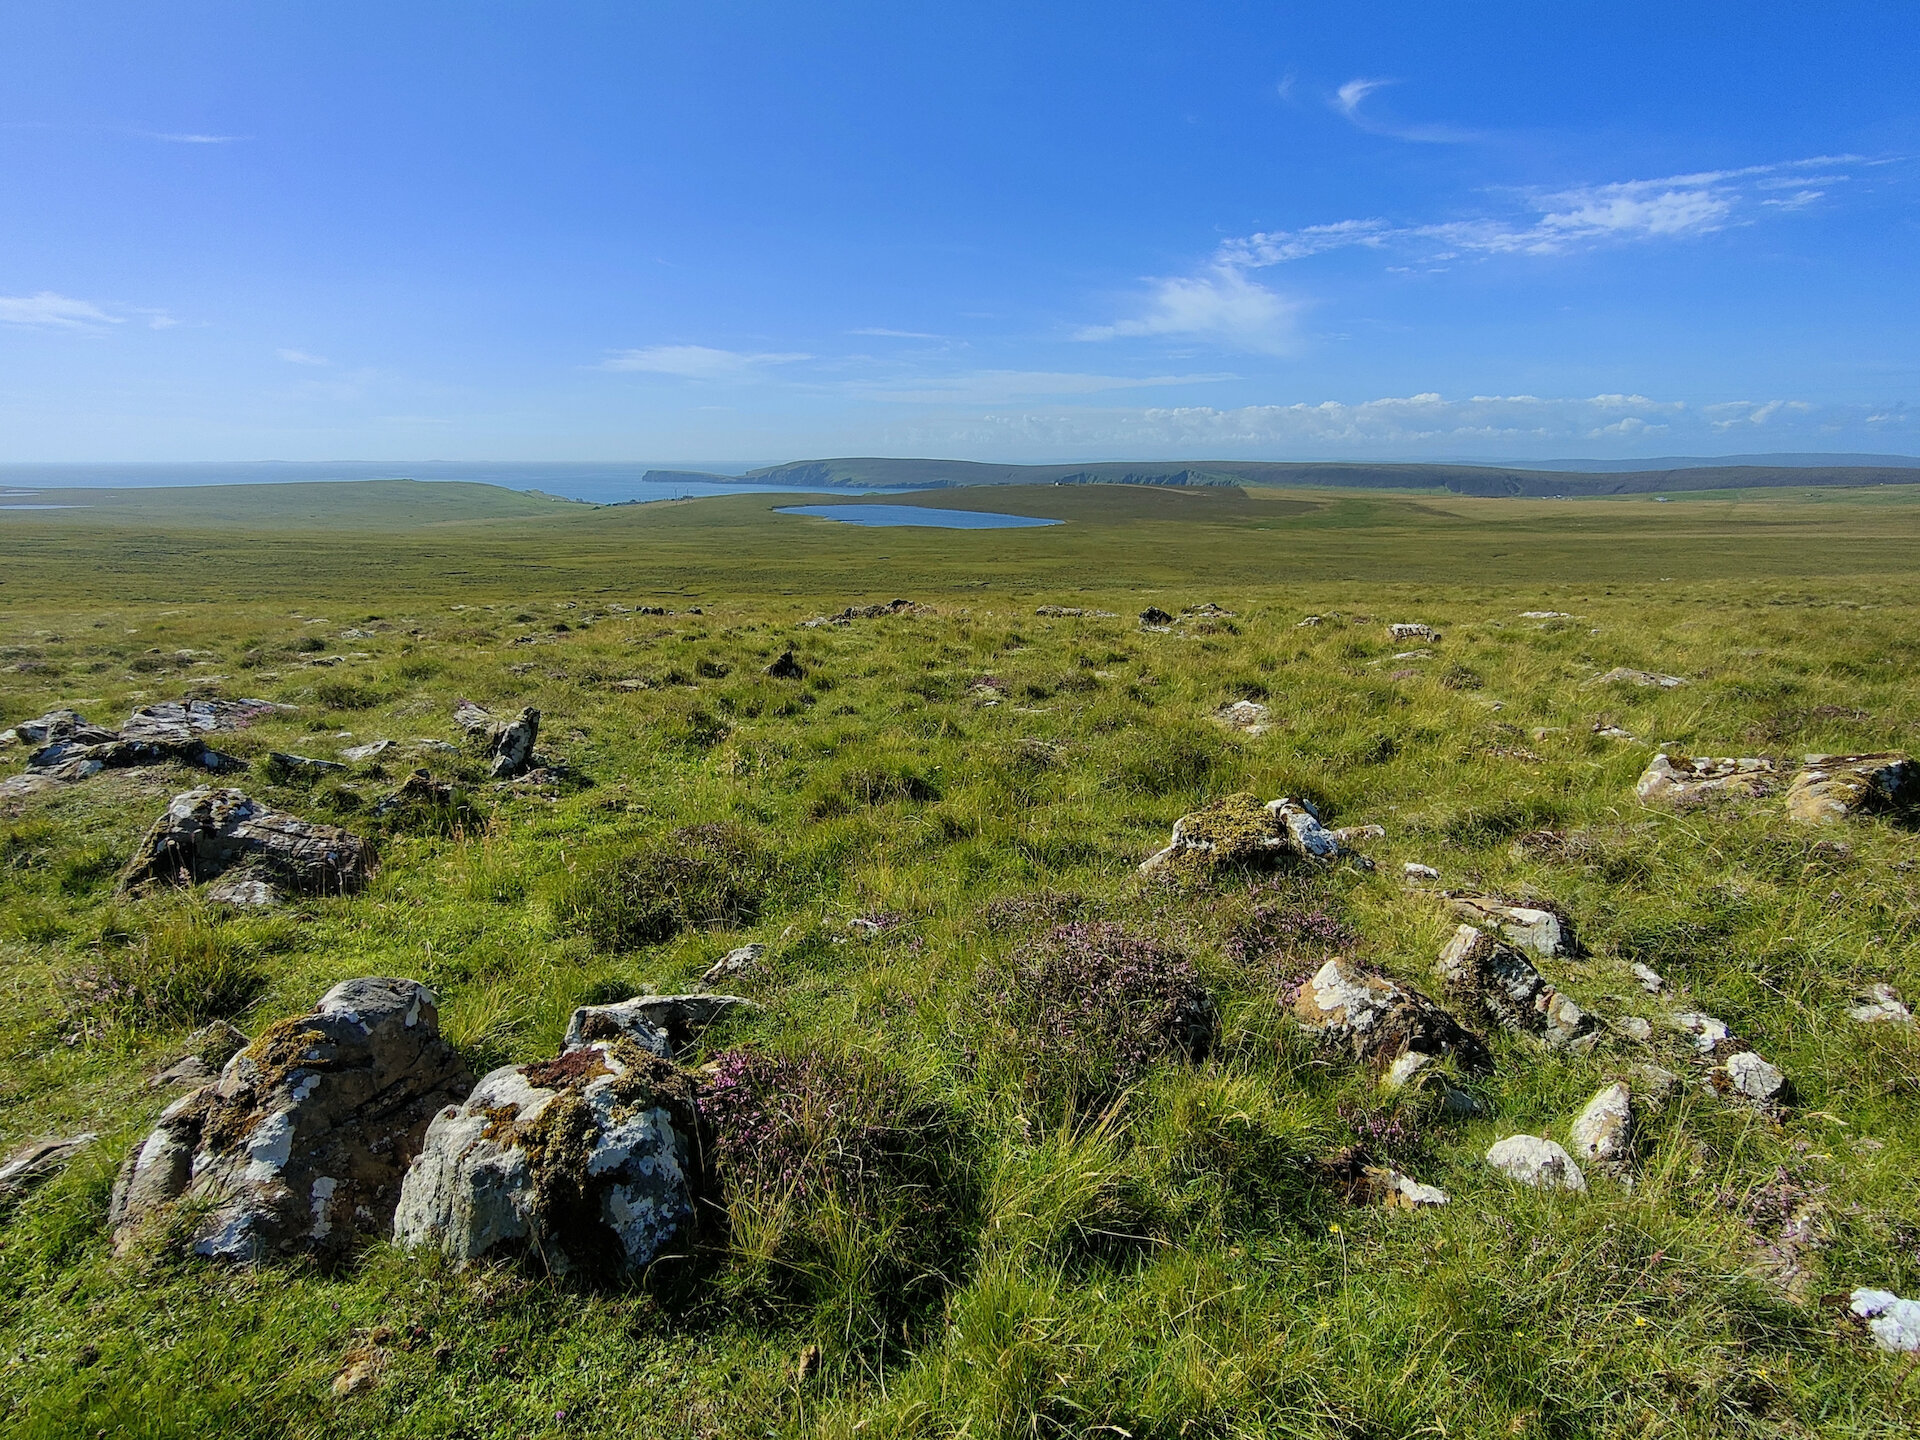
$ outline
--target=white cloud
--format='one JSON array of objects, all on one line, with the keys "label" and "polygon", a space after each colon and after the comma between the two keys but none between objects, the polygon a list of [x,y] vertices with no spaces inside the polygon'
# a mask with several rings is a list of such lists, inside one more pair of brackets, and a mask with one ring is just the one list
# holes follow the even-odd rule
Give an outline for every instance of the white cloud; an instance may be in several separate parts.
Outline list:
[{"label": "white cloud", "polygon": [[1363,108],[1363,102],[1375,93],[1400,82],[1388,79],[1357,77],[1339,86],[1329,102],[1334,110],[1358,128],[1370,133],[1417,143],[1456,144],[1479,138],[1475,132],[1442,125],[1407,124],[1380,117]]},{"label": "white cloud", "polygon": [[90,331],[109,325],[124,323],[123,318],[109,313],[93,303],[61,295],[51,291],[42,291],[26,296],[0,296],[0,323],[47,328]]},{"label": "white cloud", "polygon": [[991,370],[935,379],[917,379],[848,386],[853,393],[884,400],[938,404],[994,404],[1023,399],[1054,396],[1081,396],[1121,390],[1202,384],[1237,378],[1227,374],[1193,374],[1126,377],[1087,373]]},{"label": "white cloud", "polygon": [[1341,113],[1351,119],[1356,118],[1361,103],[1369,94],[1398,82],[1382,79],[1355,78],[1340,86],[1336,92],[1334,106]]},{"label": "white cloud", "polygon": [[1297,323],[1302,303],[1281,295],[1248,278],[1240,266],[1222,262],[1197,275],[1154,279],[1139,315],[1110,324],[1082,328],[1074,338],[1093,342],[1126,337],[1159,337],[1201,339],[1244,352],[1286,354],[1298,348]]},{"label": "white cloud", "polygon": [[861,327],[847,331],[850,335],[872,337],[926,340],[939,340],[946,337],[934,333],[909,331],[884,327]]},{"label": "white cloud", "polygon": [[295,348],[279,348],[276,353],[279,359],[287,363],[306,366],[329,366],[332,362],[326,359]]},{"label": "white cloud", "polygon": [[[1290,230],[1262,232],[1223,243],[1214,264],[1256,269],[1291,262],[1335,250],[1362,247],[1411,254],[1431,264],[1467,256],[1558,255],[1614,244],[1669,240],[1712,233],[1749,220],[1767,206],[1773,210],[1805,208],[1822,198],[1826,192],[1805,188],[1810,171],[1825,170],[1851,157],[1813,157],[1773,164],[1656,178],[1512,192],[1510,213],[1422,224],[1395,224],[1379,219],[1354,219]],[[1796,193],[1784,200],[1763,197],[1761,191],[1794,188]],[[1847,176],[1829,173],[1817,176],[1818,184],[1843,184]]]},{"label": "white cloud", "polygon": [[1725,402],[1703,406],[1702,411],[1716,430],[1726,430],[1742,425],[1763,426],[1784,412],[1804,412],[1812,408],[1804,402],[1777,400],[1766,402]]},{"label": "white cloud", "polygon": [[806,353],[747,353],[694,345],[666,345],[616,351],[599,368],[616,371],[636,371],[705,380],[747,379],[767,367],[795,363],[813,358]]}]

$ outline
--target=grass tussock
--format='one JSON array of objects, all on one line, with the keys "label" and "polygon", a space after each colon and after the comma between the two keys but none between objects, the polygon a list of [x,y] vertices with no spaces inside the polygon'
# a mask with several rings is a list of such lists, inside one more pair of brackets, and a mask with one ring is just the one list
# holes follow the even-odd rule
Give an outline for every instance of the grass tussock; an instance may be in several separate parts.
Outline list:
[{"label": "grass tussock", "polygon": [[663,942],[686,930],[743,928],[757,919],[777,869],[775,859],[755,834],[736,824],[712,823],[681,827],[641,843],[611,841],[601,843],[569,863],[548,891],[555,922],[584,936],[592,945],[611,950],[630,950]]}]

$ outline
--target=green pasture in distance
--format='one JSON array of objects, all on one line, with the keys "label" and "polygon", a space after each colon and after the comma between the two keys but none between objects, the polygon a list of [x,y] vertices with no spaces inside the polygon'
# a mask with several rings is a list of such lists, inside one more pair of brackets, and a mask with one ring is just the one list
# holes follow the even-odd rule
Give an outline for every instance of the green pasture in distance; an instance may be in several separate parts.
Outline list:
[{"label": "green pasture in distance", "polygon": [[94,509],[0,513],[0,606],[55,605],[84,576],[89,597],[104,601],[232,602],[272,592],[319,598],[362,594],[509,598],[517,594],[750,595],[828,589],[853,595],[940,593],[976,588],[1149,587],[1193,580],[1241,584],[1331,581],[1508,584],[1901,574],[1920,550],[1920,494],[1911,488],[1693,493],[1662,503],[1646,496],[1559,501],[1247,488],[1172,489],[1119,486],[1001,487],[892,496],[890,503],[994,510],[1064,519],[1062,526],[1016,531],[869,530],[773,513],[795,497],[757,494],[622,507],[593,507],[484,486],[399,481],[130,492],[46,492],[47,503],[83,503]]},{"label": "green pasture in distance", "polygon": [[[292,705],[216,742],[248,765],[233,781],[268,805],[375,837],[381,868],[365,892],[231,915],[192,893],[116,895],[115,876],[169,797],[206,778],[184,768],[114,771],[0,806],[0,1153],[40,1135],[99,1132],[66,1173],[0,1208],[0,1433],[25,1437],[1056,1437],[1889,1438],[1920,1429],[1920,1385],[1842,1313],[1856,1285],[1920,1297],[1920,1036],[1846,1016],[1871,984],[1920,1002],[1920,868],[1912,822],[1879,816],[1810,831],[1771,801],[1683,812],[1640,805],[1633,783],[1658,747],[1734,757],[1920,748],[1920,495],[1893,489],[1524,502],[1371,492],[1014,487],[887,497],[889,503],[1015,511],[1069,522],[1022,531],[871,530],[773,513],[784,494],[596,508],[471,486],[386,484],[127,494],[124,506],[0,514],[0,727],[63,705],[111,726],[139,705],[198,693]],[[882,1213],[838,1189],[736,1209],[731,1228],[638,1286],[592,1290],[506,1264],[459,1270],[378,1244],[338,1270],[295,1263],[248,1272],[150,1251],[116,1258],[102,1223],[116,1167],[177,1092],[148,1087],[199,1024],[225,1017],[253,1035],[351,975],[406,975],[435,987],[444,1031],[474,1070],[552,1057],[576,1004],[693,986],[721,954],[764,943],[762,967],[729,984],[762,1006],[704,1035],[689,1065],[740,1047],[879,1075],[946,1184],[926,1205]],[[1564,906],[1588,952],[1541,968],[1593,1013],[1658,1020],[1652,1041],[1571,1055],[1501,1031],[1472,1116],[1391,1095],[1288,1018],[1288,995],[1323,952],[1294,948],[1272,916],[1317,916],[1357,962],[1428,992],[1454,918],[1403,878],[1412,861],[1457,884]],[[1184,956],[1219,1008],[1219,1045],[1200,1065],[1156,1061],[1100,1116],[1078,1115],[1003,1023],[1002,982],[1063,917],[1113,925]],[[1135,875],[1181,814],[1233,792],[1311,797],[1333,825],[1382,825],[1372,862],[1176,890]],[[1633,1186],[1591,1172],[1585,1196],[1523,1190],[1483,1163],[1491,1142],[1521,1132],[1558,1138],[1597,1088],[1649,1061],[1689,1081],[1644,1127]],[[401,749],[305,784],[264,763],[272,750],[333,760],[370,739],[465,741],[450,717],[460,699],[542,712],[541,745],[579,784],[493,789],[477,754]],[[685,926],[600,903],[611,882],[695,834],[723,833],[758,858],[725,920]],[[1664,1017],[1685,1007],[1717,1015],[1791,1079],[1795,1102],[1775,1118],[1719,1100]],[[1421,1213],[1348,1205],[1324,1165],[1359,1144],[1452,1197]],[[410,829],[373,813],[416,763],[468,786],[475,809]],[[917,611],[811,627],[808,619],[898,595]],[[1268,705],[1272,728],[1244,735],[1215,717],[1237,699]],[[1595,679],[1619,665],[1684,677],[1672,690]],[[372,1353],[379,1378],[342,1397],[334,1377]],[[1225,609],[1154,633],[1138,611]],[[1437,642],[1394,641],[1393,621],[1426,621]],[[1667,977],[1665,998],[1640,989],[1635,961]],[[804,678],[763,673],[791,648]]]}]

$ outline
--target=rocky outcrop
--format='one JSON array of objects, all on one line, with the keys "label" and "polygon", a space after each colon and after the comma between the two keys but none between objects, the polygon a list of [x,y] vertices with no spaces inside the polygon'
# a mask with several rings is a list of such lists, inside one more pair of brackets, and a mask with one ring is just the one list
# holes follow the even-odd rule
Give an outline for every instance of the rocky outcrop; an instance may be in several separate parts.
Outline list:
[{"label": "rocky outcrop", "polygon": [[180,702],[164,702],[135,709],[122,729],[122,735],[129,740],[146,740],[183,744],[206,734],[244,729],[262,716],[293,708],[258,698],[231,700],[205,698],[191,698]]},{"label": "rocky outcrop", "polygon": [[1777,787],[1777,773],[1772,761],[1764,758],[1698,757],[1658,754],[1637,782],[1636,793],[1642,801],[1681,804],[1698,803],[1717,798],[1755,799],[1770,795]]},{"label": "rocky outcrop", "polygon": [[81,1151],[98,1139],[97,1133],[88,1131],[65,1137],[40,1140],[19,1147],[0,1161],[0,1206],[9,1202],[62,1172]]},{"label": "rocky outcrop", "polygon": [[1579,954],[1570,918],[1560,911],[1509,903],[1481,893],[1468,891],[1445,891],[1441,895],[1450,910],[1469,924],[1496,934],[1504,940],[1541,958],[1560,958]]},{"label": "rocky outcrop", "polygon": [[1180,878],[1195,878],[1228,867],[1273,865],[1287,861],[1327,861],[1349,852],[1347,845],[1323,825],[1309,803],[1286,796],[1263,804],[1253,794],[1233,794],[1175,822],[1169,844],[1139,866],[1141,876],[1165,874]]},{"label": "rocky outcrop", "polygon": [[1574,1156],[1615,1175],[1624,1175],[1631,1167],[1634,1150],[1634,1118],[1630,1088],[1624,1082],[1614,1082],[1596,1093],[1573,1122],[1570,1133]]},{"label": "rocky outcrop", "polygon": [[1436,968],[1450,994],[1459,999],[1476,1019],[1536,1037],[1552,1047],[1585,1051],[1597,1043],[1599,1031],[1595,1019],[1546,981],[1524,954],[1472,925],[1460,925],[1440,957]]},{"label": "rocky outcrop", "polygon": [[1521,1134],[1508,1137],[1495,1143],[1486,1153],[1487,1163],[1516,1181],[1537,1188],[1583,1192],[1587,1189],[1585,1177],[1571,1156],[1558,1143],[1539,1137]]},{"label": "rocky outcrop", "polygon": [[697,1159],[697,1115],[690,1078],[624,1035],[567,1051],[553,1061],[497,1069],[480,1081],[464,1104],[446,1108],[429,1124],[420,1156],[407,1173],[393,1220],[393,1237],[401,1246],[431,1248],[463,1262],[489,1255],[523,1254],[551,1273],[609,1280],[642,1272],[691,1222]]},{"label": "rocky outcrop", "polygon": [[1484,1042],[1426,996],[1381,976],[1367,974],[1345,960],[1328,960],[1302,988],[1292,1010],[1298,1022],[1328,1043],[1346,1048],[1354,1059],[1380,1072],[1418,1067],[1405,1064],[1408,1056],[1453,1057],[1466,1069],[1484,1070],[1490,1067]]},{"label": "rocky outcrop", "polygon": [[568,1050],[627,1037],[652,1054],[668,1058],[685,1049],[705,1030],[729,1010],[758,1008],[753,1002],[737,996],[702,993],[664,996],[638,996],[619,1002],[579,1007],[571,1014],[563,1046]]},{"label": "rocky outcrop", "polygon": [[139,844],[121,879],[122,890],[149,883],[187,885],[213,880],[238,867],[247,866],[259,880],[278,891],[303,894],[340,894],[358,888],[371,873],[374,859],[366,842],[342,828],[302,820],[267,808],[235,789],[202,787],[177,796]]},{"label": "rocky outcrop", "polygon": [[1396,641],[1419,640],[1434,642],[1441,638],[1438,632],[1428,624],[1417,622],[1392,623],[1388,626],[1390,637]]},{"label": "rocky outcrop", "polygon": [[1691,682],[1683,677],[1624,667],[1617,667],[1588,681],[1587,685],[1597,685],[1613,683],[1624,683],[1646,688],[1658,688],[1669,689],[1684,686]]},{"label": "rocky outcrop", "polygon": [[1784,801],[1790,818],[1805,823],[1829,823],[1863,813],[1896,812],[1920,807],[1920,764],[1905,754],[1888,752],[1856,755],[1808,755],[1789,787]]},{"label": "rocky outcrop", "polygon": [[455,707],[454,720],[469,736],[480,744],[491,761],[490,774],[494,780],[512,780],[522,775],[537,764],[534,752],[540,721],[540,712],[532,707],[523,708],[512,720],[502,720],[484,707],[463,698]]},{"label": "rocky outcrop", "polygon": [[343,982],[326,993],[311,1013],[276,1022],[226,1063],[216,1081],[176,1101],[163,1112],[153,1132],[130,1153],[113,1188],[108,1214],[117,1249],[126,1250],[154,1231],[147,1224],[182,1199],[191,1201],[189,1248],[198,1255],[249,1263],[302,1252],[335,1257],[388,1230],[406,1171],[434,1114],[466,1093],[471,1076],[439,1034],[434,997],[425,987],[406,979],[366,978]]},{"label": "rocky outcrop", "polygon": [[[27,775],[12,778],[26,783],[12,785],[10,793],[22,795],[82,780],[103,770],[172,763],[185,764],[217,773],[241,768],[241,762],[210,748],[200,733],[184,723],[176,725],[149,724],[136,731],[119,732],[95,725],[71,710],[58,710],[15,726],[8,734],[35,746],[27,761]],[[148,712],[135,711],[136,721]]]}]

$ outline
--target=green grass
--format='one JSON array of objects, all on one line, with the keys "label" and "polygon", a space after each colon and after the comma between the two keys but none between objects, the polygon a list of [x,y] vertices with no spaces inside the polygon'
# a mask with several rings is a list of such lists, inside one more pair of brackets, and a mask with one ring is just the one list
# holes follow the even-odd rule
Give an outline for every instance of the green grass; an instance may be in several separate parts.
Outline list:
[{"label": "green grass", "polygon": [[[1770,805],[1683,814],[1641,808],[1632,788],[1656,741],[1719,755],[1914,747],[1920,714],[1919,498],[1900,491],[1556,502],[1083,487],[898,498],[1065,517],[1067,526],[1015,532],[874,531],[773,515],[763,495],[632,509],[360,506],[362,528],[215,527],[210,509],[0,516],[0,725],[66,703],[99,722],[194,689],[295,704],[221,744],[252,762],[277,749],[328,758],[364,739],[457,738],[454,701],[541,709],[543,745],[592,783],[556,796],[492,791],[474,758],[420,757],[471,800],[428,823],[375,826],[366,810],[417,762],[402,750],[319,787],[244,780],[260,799],[377,835],[382,869],[364,893],[227,919],[188,896],[115,899],[116,869],[186,772],[113,772],[0,813],[0,1142],[94,1128],[103,1140],[0,1219],[0,1425],[19,1436],[1014,1436],[1898,1436],[1920,1423],[1920,1386],[1846,1327],[1824,1296],[1865,1284],[1920,1295],[1920,1047],[1913,1032],[1847,1021],[1851,992],[1881,980],[1920,998],[1920,879],[1912,832],[1880,818],[1809,833]],[[747,940],[769,946],[763,968],[736,987],[764,1007],[708,1034],[695,1063],[742,1045],[840,1087],[853,1114],[796,1122],[809,1156],[872,1145],[873,1169],[790,1196],[746,1184],[709,1249],[632,1290],[576,1290],[512,1268],[453,1269],[376,1245],[347,1270],[232,1271],[169,1257],[115,1259],[101,1225],[113,1169],[166,1101],[144,1079],[214,1013],[254,1032],[353,974],[409,974],[440,991],[444,1029],[477,1069],[552,1055],[573,1005],[684,985]],[[1478,1119],[1392,1101],[1292,1025],[1283,988],[1321,952],[1273,939],[1260,907],[1318,912],[1350,929],[1355,957],[1427,989],[1450,920],[1399,880],[1413,859],[1460,883],[1551,897],[1571,912],[1591,955],[1544,968],[1601,1014],[1652,1013],[1627,967],[1649,962],[1788,1072],[1800,1101],[1778,1124],[1690,1091],[1651,1123],[1638,1183],[1566,1198],[1516,1190],[1478,1157],[1519,1129],[1555,1134],[1636,1051],[1559,1056],[1499,1035]],[[997,997],[1057,919],[1115,924],[1188,963],[1217,1006],[1218,1042],[1198,1065],[1163,1054],[1090,1108]],[[1239,790],[1312,796],[1334,824],[1382,823],[1377,867],[1168,890],[1133,874],[1181,813]],[[1348,1207],[1315,1165],[1366,1135],[1453,1203],[1418,1215]],[[1823,1242],[1792,1295],[1760,1263],[1782,1193],[1819,1201]],[[391,1331],[381,1383],[339,1400],[328,1382],[379,1326]],[[1235,613],[1208,631],[1144,634],[1132,615],[1211,600]],[[809,617],[898,593],[926,612],[808,629]],[[1268,703],[1276,728],[1248,739],[1208,718],[1226,700]],[[1618,664],[1689,676],[1672,692],[1583,684]],[[1394,645],[1387,621],[1435,624],[1438,645]],[[1044,602],[1119,611],[1115,620],[1037,618]],[[1512,841],[1548,825],[1579,843],[1543,853]],[[761,675],[791,645],[805,680]],[[1599,739],[1603,719],[1650,743]]]}]

